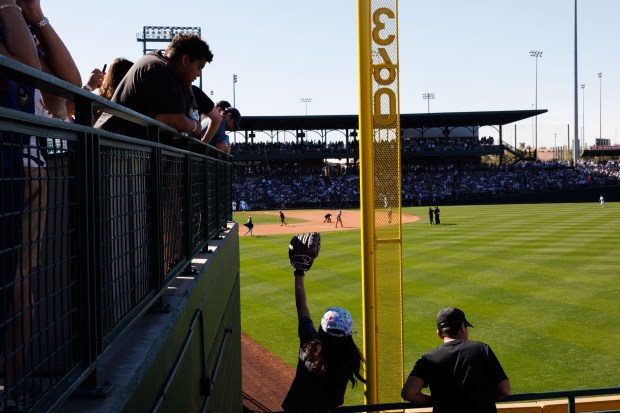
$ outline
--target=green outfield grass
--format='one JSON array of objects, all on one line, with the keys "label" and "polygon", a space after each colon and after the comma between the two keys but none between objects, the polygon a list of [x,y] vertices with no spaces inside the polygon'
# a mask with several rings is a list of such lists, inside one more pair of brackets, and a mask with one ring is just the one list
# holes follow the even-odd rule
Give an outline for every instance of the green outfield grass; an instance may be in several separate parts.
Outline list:
[{"label": "green outfield grass", "polygon": [[[475,328],[470,330],[470,339],[488,342],[497,354],[509,377],[515,393],[617,386],[620,372],[620,204],[609,202],[603,210],[597,202],[583,204],[550,204],[441,207],[441,226],[432,226],[428,223],[427,208],[407,208],[402,212],[420,215],[421,221],[403,226],[403,258],[405,326],[405,375],[422,352],[440,344],[435,334],[434,317],[441,307],[449,305],[462,308]],[[291,365],[295,365],[298,345],[292,271],[288,262],[287,247],[290,235],[240,238],[242,330]],[[361,288],[359,231],[323,232],[321,254],[306,278],[309,305],[316,325],[326,307],[337,305],[351,310],[357,331],[356,340],[361,347]],[[363,400],[361,387],[347,394],[346,404],[360,404]]]}]

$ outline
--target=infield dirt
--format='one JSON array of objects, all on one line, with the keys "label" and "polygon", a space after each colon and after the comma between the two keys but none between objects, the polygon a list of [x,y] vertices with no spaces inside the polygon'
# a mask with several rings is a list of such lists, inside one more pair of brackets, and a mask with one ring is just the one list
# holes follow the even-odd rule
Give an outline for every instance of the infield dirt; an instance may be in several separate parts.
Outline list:
[{"label": "infield dirt", "polygon": [[[285,226],[280,224],[279,215],[278,211],[252,211],[251,213],[255,222],[257,216],[266,215],[270,217],[273,216],[273,224],[255,224],[253,231],[254,236],[281,234],[291,234],[309,232],[322,232],[360,229],[360,210],[343,210],[342,215],[343,226],[335,227],[336,218],[338,210],[283,210],[287,219],[292,218],[304,220],[300,222],[289,223]],[[401,214],[403,224],[417,221],[421,218],[415,215]],[[239,230],[241,237],[246,232],[247,228],[243,226],[243,222],[239,222]],[[331,212],[331,223],[324,222],[324,215]]]}]

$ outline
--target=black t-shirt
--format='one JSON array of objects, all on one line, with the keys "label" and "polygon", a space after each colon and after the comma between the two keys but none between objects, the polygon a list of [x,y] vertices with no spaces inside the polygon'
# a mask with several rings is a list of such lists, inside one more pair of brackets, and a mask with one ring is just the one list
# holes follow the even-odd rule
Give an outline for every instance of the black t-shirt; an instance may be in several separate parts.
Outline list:
[{"label": "black t-shirt", "polygon": [[492,350],[487,344],[468,340],[457,339],[445,343],[431,351],[425,353],[416,363],[410,375],[420,377],[430,388],[433,404],[433,412],[438,413],[448,412],[477,413],[496,412],[495,399],[495,385],[508,378]]},{"label": "black t-shirt", "polygon": [[214,102],[198,87],[192,84],[191,89],[191,93],[193,96],[194,100],[191,106],[196,109],[201,114],[208,114],[215,106]]},{"label": "black t-shirt", "polygon": [[[118,86],[113,96],[112,101],[152,118],[160,114],[188,114],[192,104],[188,86],[183,85],[179,79],[174,75],[161,51],[155,51],[147,54],[140,58],[130,69]],[[137,137],[146,137],[146,128],[113,115],[103,113],[96,123],[94,127]]]},{"label": "black t-shirt", "polygon": [[310,318],[305,317],[300,320],[298,329],[300,340],[300,349],[295,378],[282,404],[284,411],[288,413],[328,413],[333,412],[336,407],[343,404],[348,379],[343,372],[333,372],[327,371],[321,375],[317,375],[311,372],[304,362],[303,346],[318,334]]}]

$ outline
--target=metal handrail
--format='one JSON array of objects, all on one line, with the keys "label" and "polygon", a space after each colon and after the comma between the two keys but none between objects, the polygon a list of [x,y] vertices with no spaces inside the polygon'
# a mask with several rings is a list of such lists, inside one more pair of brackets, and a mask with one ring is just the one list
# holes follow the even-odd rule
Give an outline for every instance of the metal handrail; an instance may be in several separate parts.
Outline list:
[{"label": "metal handrail", "polygon": [[[48,339],[52,344],[38,345],[26,372],[32,378],[53,370],[53,387],[47,380],[36,397],[34,409],[52,410],[58,407],[80,383],[89,379],[101,358],[148,309],[159,301],[167,283],[182,271],[227,221],[232,214],[231,197],[232,157],[195,139],[182,136],[168,126],[80,88],[0,55],[0,77],[12,79],[61,96],[76,102],[76,123],[62,122],[2,107],[0,111],[0,143],[5,149],[4,131],[64,141],[65,149],[49,153],[48,172],[58,200],[48,199],[48,222],[54,223],[42,243],[52,244],[45,256],[46,264],[32,273],[44,281],[48,276],[57,290],[38,289],[37,304],[46,308],[37,314],[47,313],[45,331],[36,331],[27,339],[36,344]],[[116,134],[91,127],[93,109],[114,114],[148,128],[148,140]],[[180,193],[184,202],[177,202],[181,209],[162,209],[162,167],[163,155],[172,163],[173,172],[179,172],[179,178],[171,182],[169,198]],[[114,222],[103,223],[103,208],[123,208],[123,215],[114,212]],[[139,185],[141,204],[130,199],[135,193],[118,184],[120,182]],[[161,264],[165,248],[174,253],[170,269]],[[161,222],[166,218],[175,225],[173,229],[162,227]],[[174,244],[167,243],[163,231],[167,229],[168,238],[174,237]],[[197,172],[190,176],[189,164],[193,162]],[[128,248],[123,238],[130,239],[135,250]],[[119,274],[126,275],[124,284],[116,279]],[[127,218],[136,211],[140,212],[139,218]],[[191,185],[200,181],[199,193]],[[59,222],[53,222],[57,214],[64,214]],[[134,240],[134,226],[141,231]],[[102,240],[110,240],[111,247],[105,247]],[[216,165],[212,174],[207,172],[211,165]],[[114,203],[122,197],[125,204]],[[207,210],[212,218],[207,221]]]},{"label": "metal handrail", "polygon": [[[620,387],[610,387],[608,388],[601,388],[570,390],[565,390],[545,392],[540,392],[517,394],[510,395],[501,400],[500,405],[505,403],[521,401],[534,401],[560,399],[566,399],[568,406],[568,413],[576,413],[576,398],[580,397],[614,395],[620,394]],[[383,412],[408,410],[413,409],[421,409],[422,407],[417,406],[409,402],[394,402],[392,403],[385,403],[345,406],[338,407],[334,410],[339,413]],[[592,411],[589,413],[620,413],[619,409],[614,410],[596,411]],[[271,413],[285,413],[281,411]]]},{"label": "metal handrail", "polygon": [[[620,387],[611,387],[609,388],[601,388],[570,390],[565,390],[545,392],[540,392],[517,394],[510,395],[501,400],[501,404],[520,401],[530,401],[559,399],[566,399],[568,403],[568,413],[576,413],[575,402],[577,397],[599,396],[620,394]],[[361,412],[384,411],[407,409],[413,409],[417,407],[410,402],[403,402],[401,403],[390,403],[369,405],[349,406],[341,407],[336,409],[337,412]],[[620,410],[609,410],[611,411],[591,412],[592,413],[613,413],[620,412]]]}]

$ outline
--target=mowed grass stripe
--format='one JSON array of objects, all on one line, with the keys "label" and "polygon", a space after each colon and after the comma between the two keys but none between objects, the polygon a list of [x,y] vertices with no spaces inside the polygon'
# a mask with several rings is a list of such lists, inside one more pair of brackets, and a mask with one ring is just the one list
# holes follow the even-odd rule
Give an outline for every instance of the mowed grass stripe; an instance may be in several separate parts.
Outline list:
[{"label": "mowed grass stripe", "polygon": [[[470,331],[470,339],[489,342],[498,355],[511,379],[515,393],[553,390],[616,386],[620,370],[620,310],[619,255],[620,204],[607,203],[605,210],[594,202],[586,204],[550,204],[441,207],[442,225],[432,226],[428,223],[428,208],[406,208],[403,212],[418,214],[422,221],[403,226],[403,250],[405,329],[405,368],[407,375],[418,355],[440,343],[435,335],[434,316],[442,306],[451,305],[463,308],[476,327]],[[295,365],[297,340],[292,274],[286,250],[290,236],[241,238],[242,326],[244,331],[291,365]],[[361,345],[361,305],[360,240],[358,230],[322,233],[321,255],[307,276],[309,301],[314,320],[318,322],[324,309],[333,305],[345,306],[352,312],[359,334],[354,338]],[[347,403],[362,403],[363,397],[359,389],[347,395]]]},{"label": "mowed grass stripe", "polygon": [[[467,213],[464,218],[474,220],[465,224],[469,227],[478,226],[486,235],[463,234],[460,239],[470,243],[466,259],[453,252],[440,252],[434,260],[431,254],[437,249],[425,250],[423,259],[438,271],[460,265],[452,265],[457,260],[463,265],[460,273],[465,282],[452,283],[450,274],[444,280],[458,291],[463,291],[485,301],[493,311],[500,309],[507,301],[509,311],[515,310],[526,316],[531,312],[549,313],[549,308],[536,307],[532,301],[546,303],[550,306],[559,308],[560,312],[551,312],[548,317],[535,317],[543,323],[541,329],[550,324],[558,326],[552,333],[557,335],[566,329],[566,325],[555,321],[560,318],[574,319],[573,312],[578,317],[592,320],[594,314],[609,314],[604,310],[611,302],[606,298],[595,304],[602,297],[618,297],[618,290],[592,290],[591,278],[583,275],[599,273],[612,274],[617,271],[617,252],[610,251],[609,244],[614,235],[610,229],[617,225],[618,213],[600,218],[600,206],[589,205],[565,205],[559,209],[555,204],[547,207],[531,206],[535,213],[513,213],[520,206],[479,208],[480,218]],[[487,265],[497,279],[509,287],[500,289],[488,287],[498,284],[489,280],[488,271],[482,270]],[[526,218],[537,215],[549,218],[545,224],[534,224]],[[515,221],[508,224],[500,218],[499,210],[508,213]],[[439,229],[427,224],[420,235],[420,240],[426,240],[427,231]],[[530,333],[545,337],[545,333],[534,330]],[[499,224],[494,225],[488,216],[494,216]],[[593,249],[602,251],[596,255],[587,252]],[[521,300],[526,305],[522,309],[517,305]],[[491,259],[485,257],[487,250],[492,253]],[[531,391],[539,391],[539,386],[533,385]],[[523,281],[518,285],[513,284],[515,279]],[[519,349],[523,340],[516,340]],[[444,222],[450,222],[442,212]],[[443,213],[453,209],[442,208]],[[597,267],[594,273],[588,268]],[[511,232],[505,232],[507,227],[511,228]],[[560,254],[550,252],[557,249]],[[497,314],[501,319],[502,310]],[[601,282],[609,286],[607,280]],[[576,384],[583,386],[577,379]],[[443,258],[443,262],[435,263]],[[580,267],[588,269],[584,272]]]}]

